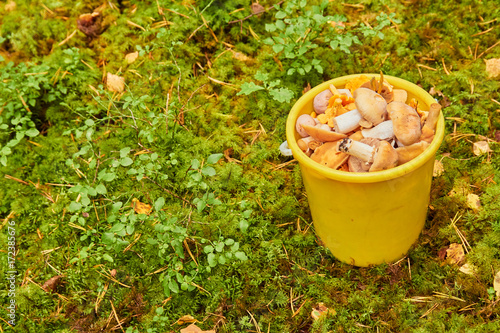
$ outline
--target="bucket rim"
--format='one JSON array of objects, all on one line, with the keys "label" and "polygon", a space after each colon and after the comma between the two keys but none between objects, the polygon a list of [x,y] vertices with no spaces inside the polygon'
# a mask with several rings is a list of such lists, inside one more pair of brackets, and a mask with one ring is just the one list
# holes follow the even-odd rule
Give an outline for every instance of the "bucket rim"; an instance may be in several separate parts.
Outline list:
[{"label": "bucket rim", "polygon": [[[434,157],[441,144],[444,137],[445,128],[443,112],[441,110],[436,127],[434,139],[424,152],[410,161],[404,164],[391,169],[381,171],[361,173],[356,173],[332,169],[322,165],[314,161],[303,152],[297,145],[295,134],[295,123],[303,107],[307,103],[311,103],[315,95],[326,89],[332,84],[339,89],[343,88],[347,82],[362,75],[369,77],[380,77],[380,74],[370,73],[359,73],[338,77],[324,82],[314,87],[299,98],[295,103],[289,113],[286,124],[286,136],[289,148],[291,149],[294,157],[299,163],[300,168],[305,167],[314,170],[321,175],[327,178],[344,182],[359,183],[371,183],[391,180],[405,175],[421,167]],[[409,94],[413,95],[419,100],[425,103],[428,108],[431,104],[437,102],[430,94],[420,87],[409,81],[396,77],[388,75],[382,76],[392,85],[396,88],[405,89]]]}]

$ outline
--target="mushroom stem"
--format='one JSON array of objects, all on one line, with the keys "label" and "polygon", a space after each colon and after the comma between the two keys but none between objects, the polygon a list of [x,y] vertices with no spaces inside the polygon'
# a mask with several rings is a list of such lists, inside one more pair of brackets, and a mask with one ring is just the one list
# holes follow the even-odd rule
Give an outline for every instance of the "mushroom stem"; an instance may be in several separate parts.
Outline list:
[{"label": "mushroom stem", "polygon": [[338,150],[353,156],[357,157],[365,162],[372,163],[373,161],[373,157],[375,150],[375,148],[367,144],[357,141],[355,141],[349,138],[346,138],[339,141]]},{"label": "mushroom stem", "polygon": [[427,118],[426,122],[424,123],[424,127],[427,127],[433,130],[435,130],[436,125],[441,109],[441,105],[438,103],[433,103],[430,105],[430,109]]},{"label": "mushroom stem", "polygon": [[386,140],[390,139],[394,137],[394,133],[392,120],[387,120],[370,129],[365,129],[361,130],[363,137],[378,138],[376,139]]},{"label": "mushroom stem", "polygon": [[354,130],[359,127],[359,122],[362,118],[362,117],[358,110],[354,108],[354,110],[347,112],[336,117],[333,120],[334,127],[336,132],[341,133],[348,133]]},{"label": "mushroom stem", "polygon": [[430,109],[428,113],[427,118],[421,130],[422,133],[420,137],[420,141],[424,141],[430,143],[431,143],[434,137],[436,125],[441,109],[441,105],[437,103],[434,103],[430,105]]}]

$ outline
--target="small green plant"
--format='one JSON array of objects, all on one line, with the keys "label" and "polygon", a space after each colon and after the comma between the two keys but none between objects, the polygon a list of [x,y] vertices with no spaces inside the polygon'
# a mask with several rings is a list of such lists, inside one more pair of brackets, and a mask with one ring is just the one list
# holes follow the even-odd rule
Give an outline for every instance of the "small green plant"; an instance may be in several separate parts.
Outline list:
[{"label": "small green plant", "polygon": [[249,95],[257,91],[265,91],[275,100],[280,103],[289,103],[294,96],[294,92],[289,89],[285,87],[279,87],[282,81],[278,79],[270,81],[269,74],[258,71],[254,77],[256,80],[261,81],[263,85],[258,85],[253,82],[246,82],[242,84],[241,89],[236,95]]},{"label": "small green plant", "polygon": [[217,153],[219,154],[213,154],[208,157],[205,164],[203,164],[197,159],[193,159],[187,173],[189,177],[187,184],[188,188],[198,189],[206,192],[200,197],[193,199],[193,203],[196,207],[198,212],[202,212],[207,206],[214,205],[219,205],[222,203],[214,194],[208,192],[208,185],[206,181],[208,177],[212,177],[216,175],[216,171],[212,165],[214,165],[222,158],[223,154]]}]

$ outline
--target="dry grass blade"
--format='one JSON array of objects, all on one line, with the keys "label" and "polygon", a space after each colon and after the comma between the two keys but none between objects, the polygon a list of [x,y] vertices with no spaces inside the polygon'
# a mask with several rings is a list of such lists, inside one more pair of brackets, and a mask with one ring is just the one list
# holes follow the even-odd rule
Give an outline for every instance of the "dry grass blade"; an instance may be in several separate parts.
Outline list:
[{"label": "dry grass blade", "polygon": [[466,302],[466,301],[460,298],[454,296],[439,292],[434,292],[434,297],[447,299],[454,300],[462,302]]},{"label": "dry grass blade", "polygon": [[258,333],[262,333],[262,330],[261,332],[260,328],[253,315],[250,311],[247,310],[247,311],[250,316],[252,321],[255,326]]},{"label": "dry grass blade", "polygon": [[454,217],[451,221],[451,224],[455,231],[459,237],[463,245],[466,252],[468,254],[471,247],[469,243],[463,234],[458,228],[456,225],[456,224],[460,219],[463,216],[458,216],[458,212],[457,212]]}]

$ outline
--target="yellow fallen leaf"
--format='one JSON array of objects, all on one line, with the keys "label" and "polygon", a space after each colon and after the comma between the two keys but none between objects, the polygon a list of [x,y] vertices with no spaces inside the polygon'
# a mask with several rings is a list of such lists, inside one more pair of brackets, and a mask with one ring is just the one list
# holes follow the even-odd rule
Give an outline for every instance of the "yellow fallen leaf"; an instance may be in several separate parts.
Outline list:
[{"label": "yellow fallen leaf", "polygon": [[473,151],[474,155],[479,156],[487,153],[492,152],[492,151],[487,141],[479,141],[473,143]]},{"label": "yellow fallen leaf", "polygon": [[461,272],[468,275],[475,275],[476,271],[477,273],[477,269],[474,265],[467,263],[466,263],[460,267],[459,270]]},{"label": "yellow fallen leaf", "polygon": [[176,324],[181,325],[188,323],[194,323],[199,322],[193,316],[189,315],[185,315],[181,317],[176,321]]},{"label": "yellow fallen leaf", "polygon": [[498,77],[500,77],[500,59],[498,58],[493,58],[485,61],[486,65],[486,71],[488,75],[489,78],[493,78],[494,79]]},{"label": "yellow fallen leaf", "polygon": [[138,57],[139,56],[139,52],[136,51],[136,52],[129,53],[125,55],[125,59],[129,65],[130,64],[133,63]]},{"label": "yellow fallen leaf", "polygon": [[205,331],[200,328],[194,324],[191,324],[185,328],[180,330],[180,333],[217,333],[213,330]]},{"label": "yellow fallen leaf", "polygon": [[152,207],[153,206],[140,202],[137,198],[133,198],[132,201],[132,206],[137,214],[144,214],[149,215],[151,211]]},{"label": "yellow fallen leaf", "polygon": [[10,12],[15,10],[17,6],[15,1],[9,0],[5,5],[4,7],[5,11]]},{"label": "yellow fallen leaf", "polygon": [[435,160],[434,165],[433,173],[433,177],[439,177],[444,171],[444,167],[441,161],[437,160]]},{"label": "yellow fallen leaf", "polygon": [[312,309],[311,316],[315,321],[320,319],[324,316],[328,315],[329,314],[333,315],[336,314],[336,311],[325,306],[324,303],[319,303]]},{"label": "yellow fallen leaf", "polygon": [[500,271],[498,271],[495,276],[493,284],[493,287],[496,292],[497,299],[498,298],[500,298]]},{"label": "yellow fallen leaf", "polygon": [[245,62],[250,61],[253,59],[249,57],[243,53],[235,51],[232,52],[234,58],[241,61]]},{"label": "yellow fallen leaf", "polygon": [[450,263],[458,264],[459,265],[464,261],[465,257],[464,250],[462,244],[454,243],[452,243],[446,251],[446,256]]},{"label": "yellow fallen leaf", "polygon": [[470,208],[474,210],[479,210],[479,209],[481,206],[480,199],[478,195],[470,193],[470,194],[467,195],[467,206]]},{"label": "yellow fallen leaf", "polygon": [[114,92],[119,92],[117,93],[123,92],[123,91],[125,87],[125,82],[123,77],[109,73],[107,73],[107,87],[109,91]]}]

